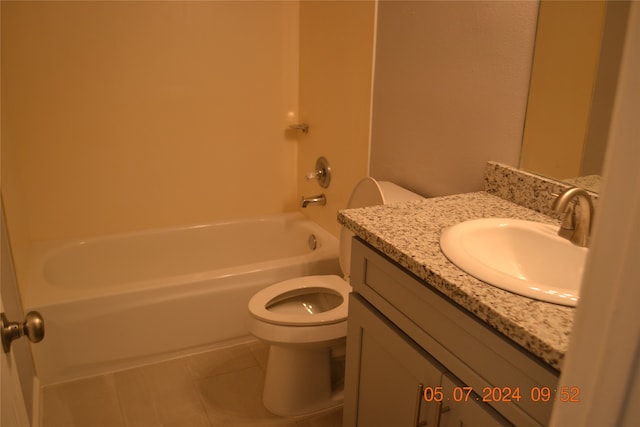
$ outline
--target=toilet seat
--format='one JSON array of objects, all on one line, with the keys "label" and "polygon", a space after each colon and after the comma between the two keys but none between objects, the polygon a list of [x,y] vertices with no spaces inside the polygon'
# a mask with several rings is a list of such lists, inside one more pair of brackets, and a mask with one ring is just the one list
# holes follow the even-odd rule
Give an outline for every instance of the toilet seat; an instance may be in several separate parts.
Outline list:
[{"label": "toilet seat", "polygon": [[[346,343],[348,319],[348,298],[352,289],[348,282],[350,271],[351,243],[354,233],[341,226],[339,260],[344,277],[337,275],[322,275],[298,277],[270,285],[253,295],[248,304],[247,326],[250,333],[257,338],[269,344],[269,357],[266,371],[263,398],[264,406],[272,413],[282,416],[298,416],[336,406],[343,401],[344,390],[339,384],[344,372],[344,364],[340,362]],[[388,203],[420,199],[420,196],[392,183],[378,182],[371,178],[365,178],[355,185],[346,208],[358,208]]]},{"label": "toilet seat", "polygon": [[[348,295],[351,291],[351,288],[342,277],[335,275],[321,275],[319,276],[307,276],[290,279],[270,286],[256,293],[249,302],[248,308],[252,316],[260,320],[271,324],[304,327],[331,324],[346,321],[348,309]],[[342,300],[336,307],[319,313],[291,314],[271,310],[268,308],[288,293],[293,296],[316,293],[327,293],[340,296]]]}]

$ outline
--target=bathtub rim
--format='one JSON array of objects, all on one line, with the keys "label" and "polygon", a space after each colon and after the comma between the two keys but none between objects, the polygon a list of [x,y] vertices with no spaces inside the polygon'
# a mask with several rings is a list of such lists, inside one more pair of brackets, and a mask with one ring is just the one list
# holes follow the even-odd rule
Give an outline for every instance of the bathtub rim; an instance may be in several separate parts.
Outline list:
[{"label": "bathtub rim", "polygon": [[[242,272],[256,273],[278,266],[286,267],[296,265],[306,260],[319,260],[335,258],[338,253],[338,239],[315,222],[298,212],[285,212],[283,213],[208,222],[115,233],[84,238],[42,240],[30,242],[28,248],[26,280],[19,284],[24,309],[83,301],[91,298],[131,293],[169,287],[186,282],[198,282],[226,277]],[[58,252],[73,246],[96,240],[110,240],[131,237],[137,237],[160,232],[171,232],[194,229],[218,225],[263,222],[269,221],[300,222],[305,224],[321,243],[316,250],[307,253],[274,260],[258,262],[204,272],[189,273],[162,278],[154,278],[100,288],[98,292],[95,288],[85,289],[59,287],[47,281],[42,272],[48,258]]]}]

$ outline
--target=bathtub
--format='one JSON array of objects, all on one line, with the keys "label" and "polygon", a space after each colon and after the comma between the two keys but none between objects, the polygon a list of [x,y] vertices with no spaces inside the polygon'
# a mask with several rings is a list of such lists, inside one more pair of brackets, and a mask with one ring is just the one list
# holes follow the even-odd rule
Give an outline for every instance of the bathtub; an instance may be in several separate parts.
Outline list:
[{"label": "bathtub", "polygon": [[29,249],[28,277],[21,290],[25,309],[39,311],[45,319],[46,339],[32,347],[37,374],[42,384],[47,385],[119,370],[250,340],[246,326],[247,304],[251,296],[268,285],[296,276],[316,274],[339,274],[337,238],[296,212],[281,215],[123,234],[73,241],[50,241],[33,243]]}]

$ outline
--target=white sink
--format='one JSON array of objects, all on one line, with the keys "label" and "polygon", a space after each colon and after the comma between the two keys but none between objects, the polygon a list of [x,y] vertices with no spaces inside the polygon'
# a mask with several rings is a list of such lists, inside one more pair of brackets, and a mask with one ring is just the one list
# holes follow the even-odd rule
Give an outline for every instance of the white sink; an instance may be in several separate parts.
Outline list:
[{"label": "white sink", "polygon": [[588,249],[579,247],[557,235],[558,227],[535,222],[500,218],[488,218],[463,222],[443,230],[440,241],[442,251],[450,261],[469,274],[485,282],[508,291],[539,300],[576,307]]}]

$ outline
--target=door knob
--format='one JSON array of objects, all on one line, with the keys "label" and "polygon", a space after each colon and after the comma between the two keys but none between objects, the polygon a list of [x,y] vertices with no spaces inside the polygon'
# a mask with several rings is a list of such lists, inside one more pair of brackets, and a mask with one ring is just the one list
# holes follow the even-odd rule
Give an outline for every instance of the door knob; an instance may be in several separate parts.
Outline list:
[{"label": "door knob", "polygon": [[30,341],[34,343],[40,342],[44,337],[44,321],[41,315],[35,311],[31,311],[26,315],[23,323],[15,322],[9,322],[4,313],[0,313],[1,327],[1,336],[3,349],[5,353],[9,352],[12,341],[21,337],[22,336],[27,336]]}]

